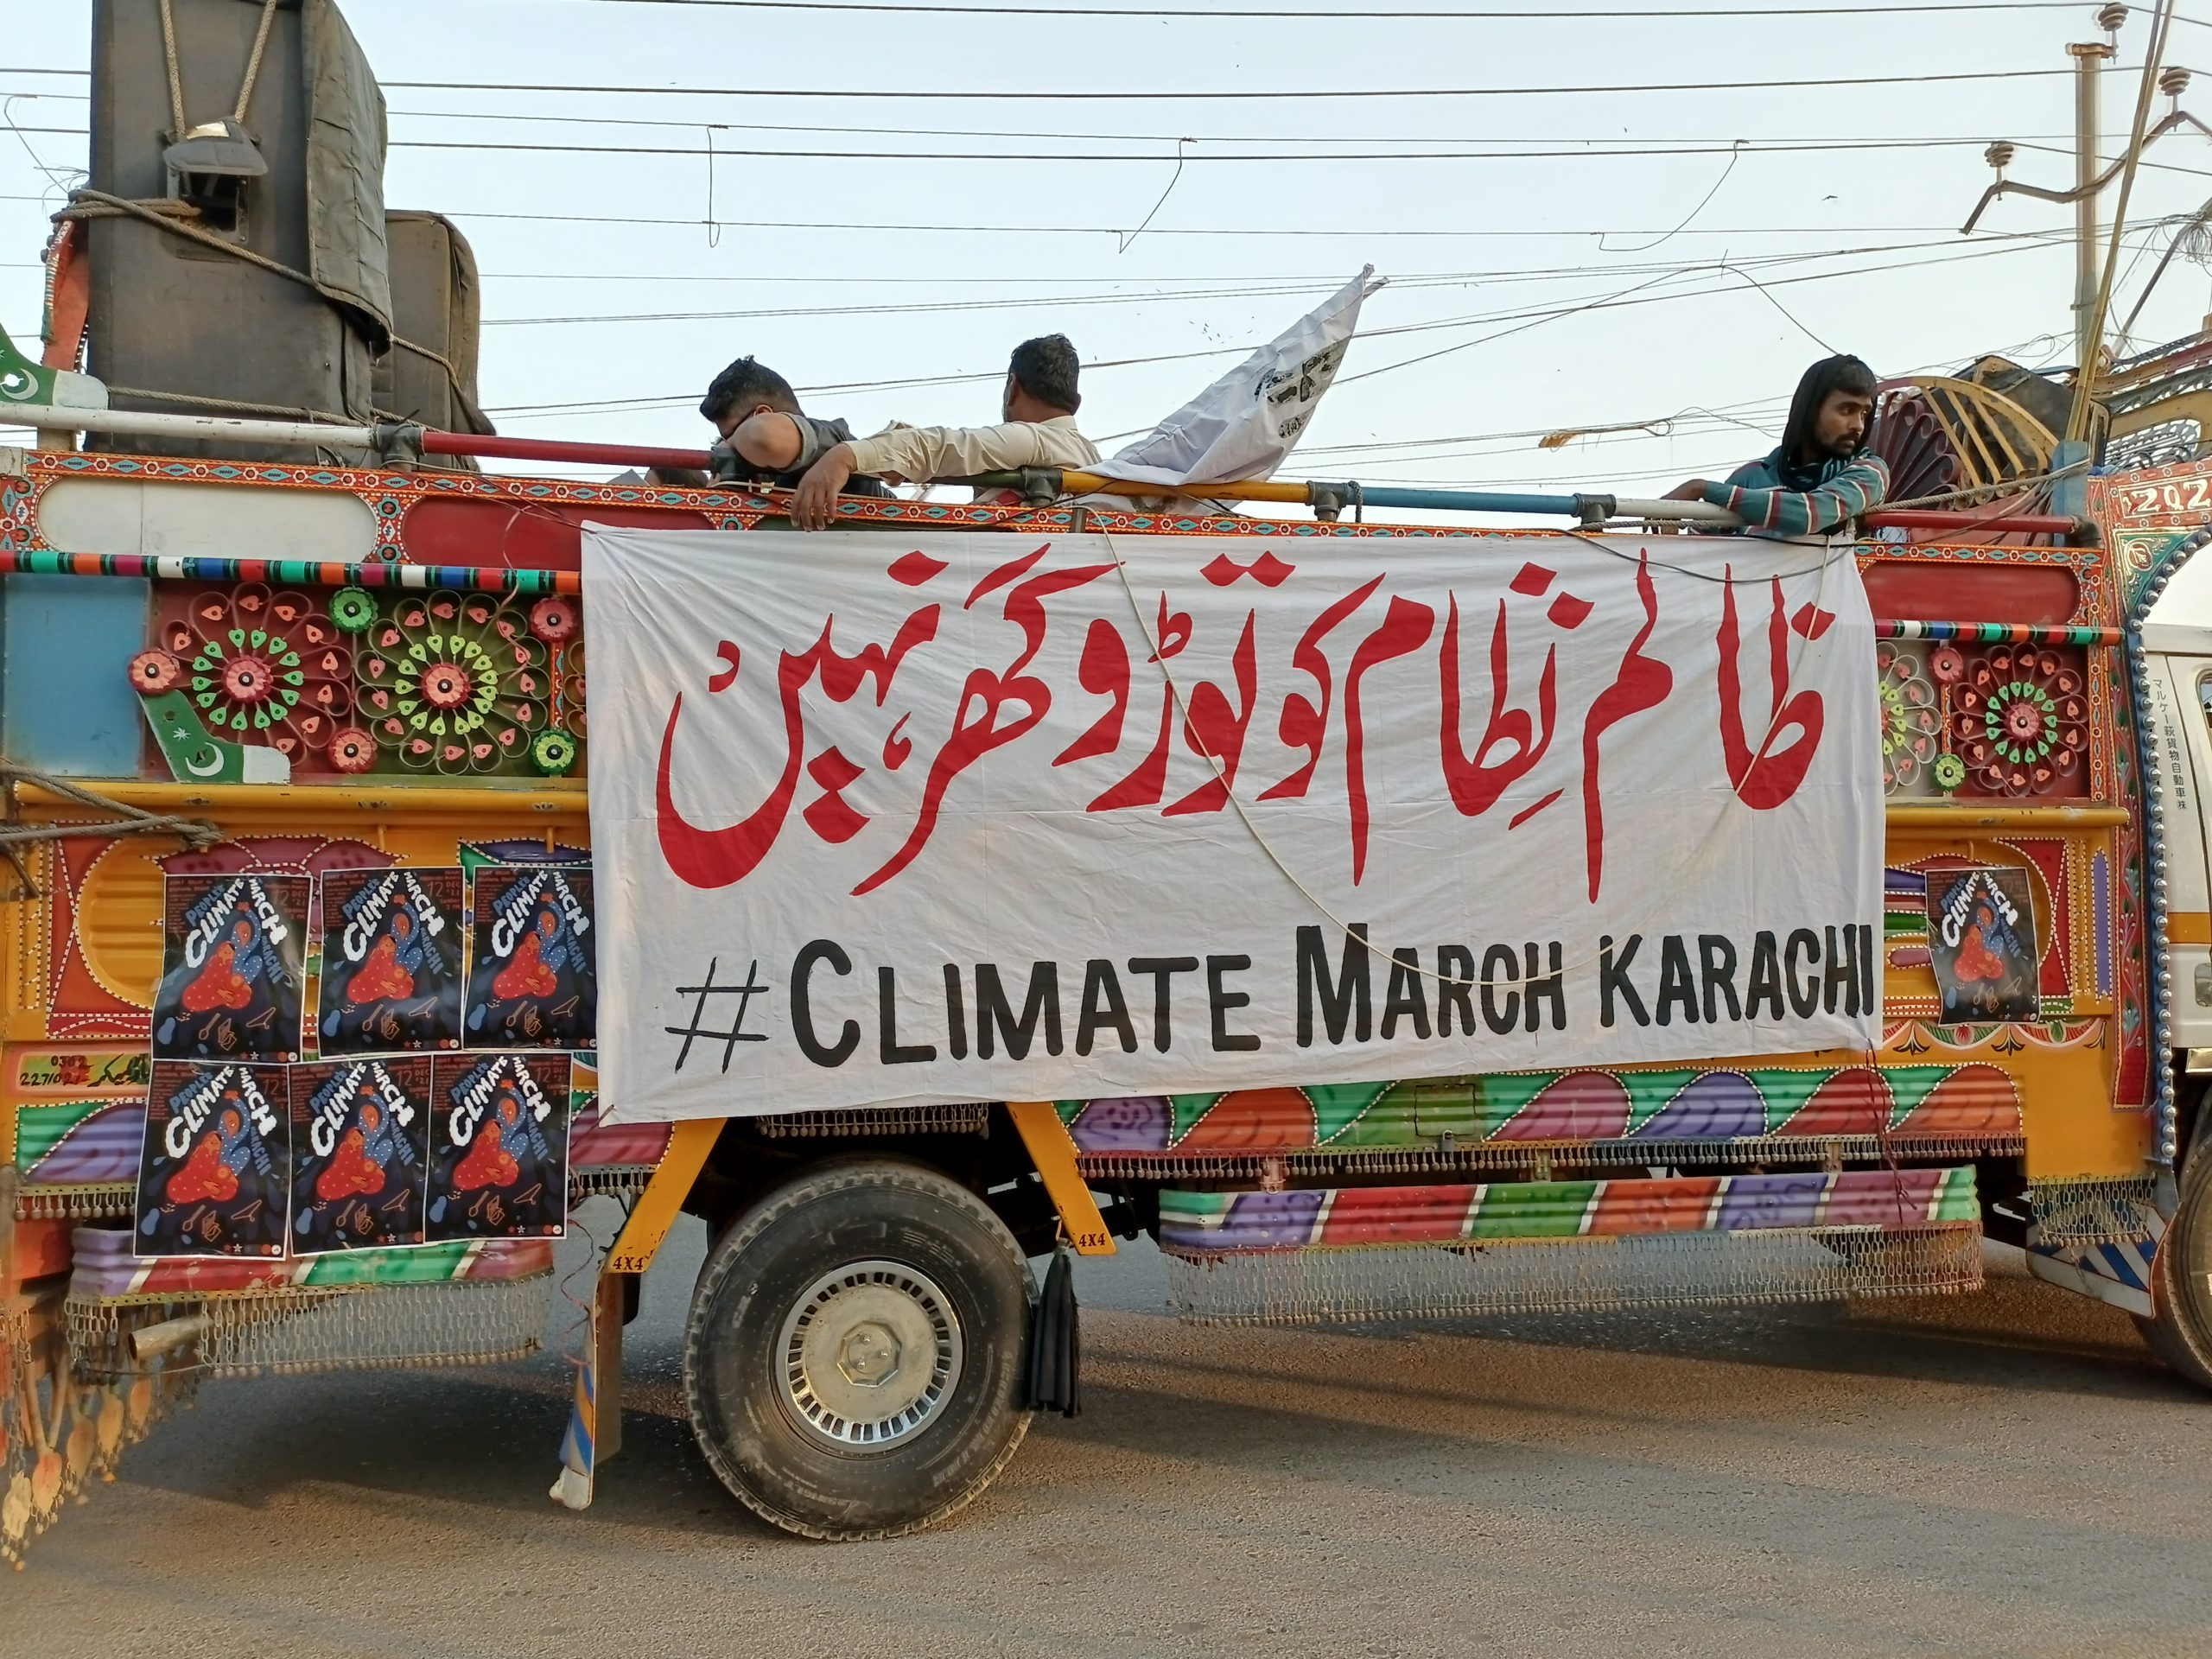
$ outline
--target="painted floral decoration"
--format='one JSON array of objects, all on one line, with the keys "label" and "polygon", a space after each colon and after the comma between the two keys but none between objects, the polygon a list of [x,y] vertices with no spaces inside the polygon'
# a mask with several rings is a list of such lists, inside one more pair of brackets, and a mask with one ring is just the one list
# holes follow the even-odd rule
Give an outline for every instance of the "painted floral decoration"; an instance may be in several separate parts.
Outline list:
[{"label": "painted floral decoration", "polygon": [[576,760],[578,747],[575,740],[563,731],[550,730],[539,734],[531,746],[531,760],[539,771],[548,776],[563,776],[572,769]]},{"label": "painted floral decoration", "polygon": [[343,773],[356,774],[366,772],[374,765],[378,747],[371,734],[357,727],[347,727],[337,732],[331,740],[328,749],[329,759],[335,769]]},{"label": "painted floral decoration", "polygon": [[552,684],[544,645],[532,635],[527,616],[493,595],[441,593],[399,597],[367,632],[359,665],[361,713],[379,747],[410,767],[461,775],[526,764],[532,740],[547,727]]},{"label": "painted floral decoration", "polygon": [[152,696],[168,691],[179,683],[183,677],[183,664],[177,657],[168,651],[156,648],[139,652],[132,659],[128,671],[133,688],[143,695]]},{"label": "painted floral decoration", "polygon": [[1938,755],[1942,722],[1937,693],[1919,657],[1906,646],[1884,641],[1877,649],[1878,683],[1880,702],[1883,765],[1885,791],[1910,791],[1918,784],[1924,770]]},{"label": "painted floral decoration", "polygon": [[2022,795],[2044,791],[2079,766],[2086,749],[2088,704],[2082,671],[2054,651],[2024,646],[2002,649],[1971,664],[1952,692],[1951,733],[1954,746],[1976,788],[1993,793]]},{"label": "painted floral decoration", "polygon": [[340,630],[347,633],[359,633],[367,629],[377,619],[378,607],[374,596],[366,590],[357,587],[348,587],[338,590],[331,596],[329,606],[332,620]]},{"label": "painted floral decoration", "polygon": [[306,752],[321,750],[352,709],[353,655],[330,619],[304,594],[249,582],[232,588],[209,590],[192,599],[184,614],[159,626],[157,649],[133,660],[133,681],[149,692],[164,688],[140,677],[140,664],[164,652],[181,665],[182,686],[216,737],[270,747],[296,760]]},{"label": "painted floral decoration", "polygon": [[579,619],[575,601],[566,597],[550,596],[537,600],[530,609],[531,630],[537,639],[549,645],[559,645],[572,638],[577,631]]}]

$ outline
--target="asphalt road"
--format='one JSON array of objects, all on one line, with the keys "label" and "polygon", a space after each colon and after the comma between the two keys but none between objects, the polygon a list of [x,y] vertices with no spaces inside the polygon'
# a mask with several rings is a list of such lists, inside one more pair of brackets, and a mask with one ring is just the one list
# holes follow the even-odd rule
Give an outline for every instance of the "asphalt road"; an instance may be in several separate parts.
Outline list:
[{"label": "asphalt road", "polygon": [[557,1358],[496,1370],[213,1383],[35,1548],[28,1571],[0,1576],[0,1656],[532,1655],[1027,1656],[1094,1659],[1179,1655],[2046,1655],[2212,1654],[2212,1407],[2156,1366],[2123,1317],[2016,1277],[1968,1299],[1465,1323],[1445,1330],[1205,1330],[1164,1316],[1159,1259],[1147,1249],[1084,1267],[1086,1413],[1040,1422],[998,1484],[944,1529],[892,1544],[836,1547],[791,1541],[752,1522],[706,1471],[680,1413],[678,1319],[703,1241],[694,1226],[657,1267],[631,1338],[628,1441],[582,1516],[547,1503],[568,1386]]}]

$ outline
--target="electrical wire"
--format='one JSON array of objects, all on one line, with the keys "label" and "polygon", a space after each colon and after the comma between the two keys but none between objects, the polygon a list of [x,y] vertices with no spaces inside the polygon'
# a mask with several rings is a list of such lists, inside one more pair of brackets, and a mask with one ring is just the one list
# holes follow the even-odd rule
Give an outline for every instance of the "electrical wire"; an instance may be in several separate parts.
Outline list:
[{"label": "electrical wire", "polygon": [[[1452,318],[1361,332],[1363,340],[1509,321],[1516,324],[1509,333],[1586,311],[1737,293],[1739,289],[1721,286],[1639,296],[1628,291],[1535,311]],[[696,392],[670,396],[496,407],[486,413],[529,418],[563,414],[683,406],[696,402]],[[946,373],[879,380],[809,385],[794,389],[810,395],[907,390],[1002,379],[1003,368],[983,372]],[[1881,274],[2032,251],[2045,245],[2037,242],[1920,260],[1777,278],[1770,286]],[[1081,365],[1085,372],[1249,353],[1249,343],[1116,359],[1096,359]],[[1487,343],[1501,335],[1487,335],[1338,379],[1340,385]]]},{"label": "electrical wire", "polygon": [[741,86],[659,86],[624,84],[389,80],[381,84],[387,89],[664,97],[711,97],[747,99],[847,99],[865,102],[920,100],[981,102],[1214,102],[1291,101],[1303,104],[1332,99],[1489,99],[1639,93],[1757,92],[1941,84],[2072,77],[2072,68],[2019,68],[2014,69],[1775,79],[1567,86],[1295,89],[1249,87],[1201,91],[1007,90],[893,87],[841,89],[794,88],[758,84]]},{"label": "electrical wire", "polygon": [[[1619,9],[1504,10],[1501,9],[1308,10],[1280,9],[1162,8],[1008,5],[1004,7],[929,0],[587,0],[591,3],[684,5],[728,9],[1042,18],[1134,17],[1166,22],[1178,19],[1350,22],[1363,25],[1376,21],[1515,21],[1770,18],[1803,19],[1806,14],[1799,8],[1662,7],[1649,10]],[[1884,3],[1834,8],[1822,15],[1827,19],[1892,15],[2074,9],[2075,0],[1887,0]]]},{"label": "electrical wire", "polygon": [[[1343,284],[1340,275],[1264,283],[1184,289],[1147,288],[1141,291],[1068,295],[1042,294],[976,299],[796,307],[490,317],[481,326],[550,326],[675,321],[759,320],[817,316],[875,315],[892,310],[903,316],[931,313],[1098,305],[1146,305],[1188,301],[1211,303],[1233,299],[1296,297],[1333,291]],[[1956,245],[1950,239],[1764,255],[1729,262],[1685,260],[1608,267],[1606,275],[1681,274],[1726,269],[1754,282],[1744,267],[1769,268],[1833,258],[1916,251]],[[1592,273],[1588,266],[1555,266],[1425,276],[1393,276],[1390,286],[1400,293],[1443,288],[1471,288],[1586,278]],[[2061,232],[2012,232],[2003,239],[2014,242],[2056,243],[2067,239]]]}]

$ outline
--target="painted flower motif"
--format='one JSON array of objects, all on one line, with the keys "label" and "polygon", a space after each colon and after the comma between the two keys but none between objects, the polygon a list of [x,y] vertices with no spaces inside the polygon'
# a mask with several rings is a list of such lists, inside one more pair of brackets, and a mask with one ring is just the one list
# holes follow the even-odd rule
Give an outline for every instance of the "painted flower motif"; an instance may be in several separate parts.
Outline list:
[{"label": "painted flower motif", "polygon": [[183,664],[177,657],[168,651],[156,648],[142,652],[132,658],[129,671],[133,688],[142,695],[153,696],[172,690],[183,677]]},{"label": "painted flower motif", "polygon": [[1929,670],[1935,680],[1940,684],[1955,684],[1965,675],[1966,663],[1963,654],[1954,645],[1946,644],[1938,647],[1930,656]]},{"label": "painted flower motif", "polygon": [[180,664],[181,682],[213,733],[219,738],[272,747],[295,761],[325,750],[333,734],[352,710],[353,658],[330,618],[303,594],[248,582],[232,588],[207,590],[191,599],[184,613],[157,627],[158,648],[133,661],[133,681],[147,690],[162,689],[140,679],[140,663],[164,653]]},{"label": "painted flower motif", "polygon": [[366,772],[373,766],[378,752],[376,741],[369,733],[357,727],[340,729],[331,740],[328,751],[331,764],[341,773],[356,774]]},{"label": "painted flower motif", "polygon": [[361,711],[378,745],[409,767],[454,775],[524,766],[534,738],[549,726],[552,678],[546,666],[546,647],[532,635],[526,616],[493,595],[442,593],[401,597],[367,632],[359,665]]},{"label": "painted flower motif", "polygon": [[2022,646],[1999,650],[1973,664],[1952,693],[1951,741],[1975,787],[1992,793],[2019,795],[2046,791],[2080,766],[2086,749],[2088,706],[2082,672],[2056,651]]},{"label": "painted flower motif", "polygon": [[347,587],[333,593],[329,603],[330,616],[334,625],[343,632],[358,633],[365,631],[377,620],[378,607],[374,596],[366,590],[357,587]]},{"label": "painted flower motif", "polygon": [[1885,642],[1878,645],[1878,686],[1880,702],[1883,765],[1885,791],[1894,793],[1917,785],[1923,770],[1938,756],[1942,721],[1937,693],[1919,658],[1905,645]]},{"label": "painted flower motif", "polygon": [[1955,791],[1964,783],[1966,776],[1966,766],[1957,754],[1947,753],[1937,757],[1933,767],[1933,776],[1939,788],[1948,792]]},{"label": "painted flower motif", "polygon": [[531,746],[531,759],[540,772],[549,776],[563,776],[572,769],[577,758],[578,746],[564,731],[546,731],[537,735]]},{"label": "painted flower motif", "polygon": [[531,630],[537,639],[549,645],[559,645],[572,638],[577,631],[579,618],[575,602],[566,597],[550,596],[538,600],[531,607],[530,613]]}]

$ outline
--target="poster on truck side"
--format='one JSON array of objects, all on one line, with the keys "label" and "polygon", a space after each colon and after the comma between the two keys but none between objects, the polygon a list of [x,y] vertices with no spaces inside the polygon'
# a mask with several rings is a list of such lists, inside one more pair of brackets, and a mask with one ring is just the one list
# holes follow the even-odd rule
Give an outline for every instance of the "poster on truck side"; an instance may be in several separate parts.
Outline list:
[{"label": "poster on truck side", "polygon": [[598,995],[593,879],[590,871],[575,868],[493,866],[477,870],[473,881],[473,944],[462,1044],[468,1049],[539,1048],[588,1052],[594,1046]]},{"label": "poster on truck side", "polygon": [[1851,548],[1735,537],[1338,537],[670,531],[588,526],[582,584],[591,637],[592,821],[601,944],[600,1067],[610,1122],[957,1101],[1128,1097],[1873,1047],[1880,1041],[1883,796],[1872,621]]},{"label": "poster on truck side", "polygon": [[2036,1020],[2039,1010],[2038,974],[2040,959],[2036,912],[2027,871],[2022,868],[1965,867],[1932,869],[1927,874],[1929,939],[1932,970],[1937,985],[1942,1022],[1957,1024]]},{"label": "poster on truck side", "polygon": [[164,1059],[285,1063],[300,1057],[305,929],[311,882],[303,874],[169,874],[165,882],[163,963],[152,1014],[154,1055]]},{"label": "poster on truck side", "polygon": [[206,1064],[160,1060],[152,1068],[134,1212],[133,1253],[138,1256],[281,1256],[284,1255],[290,1161],[284,1068],[238,1064]]},{"label": "poster on truck side", "polygon": [[521,1053],[439,1056],[434,1065],[426,1230],[432,1241],[562,1236],[565,1226],[572,1063],[565,1054]]},{"label": "poster on truck side", "polygon": [[289,1236],[291,1254],[305,1255],[346,1249],[410,1245],[423,1243],[427,1154],[431,1097],[431,1061],[428,1056],[300,1064],[288,1069],[294,1170]]},{"label": "poster on truck side", "polygon": [[320,876],[318,893],[323,935],[315,1019],[321,1055],[389,1054],[459,1047],[464,991],[462,873],[456,868],[331,871]]}]

